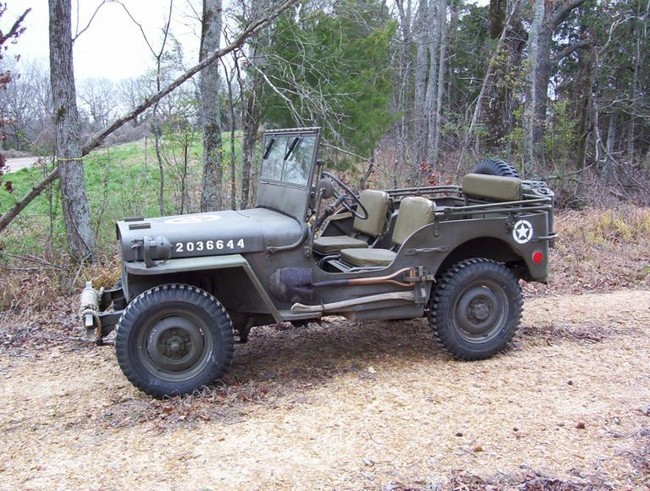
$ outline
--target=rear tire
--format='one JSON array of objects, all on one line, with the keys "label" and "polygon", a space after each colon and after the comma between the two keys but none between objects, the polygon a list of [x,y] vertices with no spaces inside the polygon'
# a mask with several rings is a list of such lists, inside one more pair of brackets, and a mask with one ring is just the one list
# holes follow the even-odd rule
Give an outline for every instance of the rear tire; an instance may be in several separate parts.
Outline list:
[{"label": "rear tire", "polygon": [[115,343],[118,362],[125,376],[139,389],[149,395],[159,398],[190,393],[196,389],[213,382],[225,374],[231,365],[234,349],[233,325],[228,314],[219,301],[205,291],[189,285],[170,284],[153,288],[142,293],[129,304],[119,321]]},{"label": "rear tire", "polygon": [[520,285],[514,274],[503,265],[487,259],[471,259],[459,263],[446,272],[438,283],[433,293],[430,303],[429,323],[441,347],[453,357],[464,360],[480,360],[488,358],[506,349],[518,328],[521,317],[523,304]]},{"label": "rear tire", "polygon": [[503,160],[491,159],[485,159],[478,162],[474,168],[473,173],[479,174],[519,178],[519,175],[514,166]]}]

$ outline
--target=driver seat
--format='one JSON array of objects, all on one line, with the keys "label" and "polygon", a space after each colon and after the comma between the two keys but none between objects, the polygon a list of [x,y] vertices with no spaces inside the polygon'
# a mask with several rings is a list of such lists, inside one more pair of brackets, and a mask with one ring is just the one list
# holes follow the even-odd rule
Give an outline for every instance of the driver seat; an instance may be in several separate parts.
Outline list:
[{"label": "driver seat", "polygon": [[339,252],[343,249],[362,248],[367,248],[369,245],[368,240],[359,237],[376,238],[382,235],[386,229],[387,217],[390,201],[388,193],[384,191],[372,190],[368,189],[361,192],[359,199],[361,203],[368,212],[368,216],[365,220],[358,217],[355,217],[352,227],[357,234],[353,237],[347,235],[325,236],[321,236],[314,240],[313,245],[314,251],[324,255],[334,254]]},{"label": "driver seat", "polygon": [[418,230],[434,222],[436,207],[435,203],[427,198],[414,196],[416,197],[405,197],[401,202],[398,215],[392,235],[393,249],[343,249],[340,254],[342,261],[354,267],[381,267],[388,266],[397,256],[396,249],[405,243],[408,238]]}]

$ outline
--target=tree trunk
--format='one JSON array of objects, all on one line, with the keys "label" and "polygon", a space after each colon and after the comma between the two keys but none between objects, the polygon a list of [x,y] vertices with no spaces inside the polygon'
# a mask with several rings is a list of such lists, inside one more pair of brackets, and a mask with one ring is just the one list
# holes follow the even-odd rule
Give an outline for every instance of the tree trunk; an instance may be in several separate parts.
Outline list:
[{"label": "tree trunk", "polygon": [[587,162],[587,153],[588,143],[592,125],[591,119],[592,99],[593,69],[593,49],[591,49],[581,56],[579,61],[576,92],[576,105],[575,118],[577,122],[576,132],[578,139],[576,157],[576,167],[580,170],[585,169]]},{"label": "tree trunk", "polygon": [[536,121],[542,100],[545,112],[546,89],[543,85],[540,66],[542,58],[547,51],[539,46],[545,43],[544,38],[545,0],[534,0],[534,14],[528,40],[529,51],[528,67],[529,89],[524,116],[524,139],[525,151],[524,160],[525,166],[529,169],[536,167],[540,133],[539,128],[540,122]]},{"label": "tree trunk", "polygon": [[51,81],[56,137],[55,155],[58,165],[61,188],[63,213],[69,251],[72,257],[77,260],[94,260],[95,248],[95,238],[92,226],[88,200],[86,194],[80,137],[80,126],[76,100],[76,93],[73,66],[71,27],[71,0],[49,0],[49,32]]},{"label": "tree trunk", "polygon": [[[461,157],[458,162],[457,169],[457,173],[459,173],[463,158],[462,156],[468,149],[481,116],[484,102],[489,90],[493,83],[493,76],[500,61],[500,54],[502,50],[508,33],[508,29],[503,29],[498,39],[497,44],[491,56],[482,82],[481,87],[474,109],[470,123],[464,138],[462,149]],[[510,25],[515,17],[519,13],[520,4],[519,0],[514,0],[511,10],[505,23],[506,26]]]},{"label": "tree trunk", "polygon": [[252,204],[252,194],[251,185],[253,178],[252,164],[255,154],[256,144],[260,121],[260,104],[258,99],[263,85],[263,81],[261,76],[256,70],[251,76],[251,83],[245,105],[243,119],[243,134],[242,151],[243,155],[242,174],[242,191],[241,204],[242,208],[246,208]]},{"label": "tree trunk", "polygon": [[[236,102],[233,89],[233,85],[235,73],[238,73],[238,67],[228,70],[226,63],[221,60],[226,76],[226,85],[227,89],[230,123],[229,134],[230,132],[230,193],[231,209],[234,210],[238,209],[237,204],[237,166],[236,143],[236,137],[237,119],[235,110],[236,106]],[[236,57],[235,62],[236,65]]]},{"label": "tree trunk", "polygon": [[616,121],[616,112],[612,111],[609,115],[608,127],[606,145],[606,154],[604,160],[603,173],[606,184],[611,184],[614,182],[615,174],[615,167],[616,163],[613,156],[615,151],[615,147],[617,139],[616,128],[617,130]]},{"label": "tree trunk", "polygon": [[503,37],[499,54],[495,61],[497,66],[494,72],[500,75],[493,77],[488,96],[484,98],[483,119],[486,125],[486,130],[483,142],[486,150],[490,152],[509,152],[511,143],[508,138],[514,126],[515,103],[513,95],[517,92],[512,81],[520,78],[522,52],[525,45],[526,33],[521,20],[521,9],[514,10],[508,18],[506,8],[506,0],[491,0],[489,13],[490,23],[490,39],[497,40]]},{"label": "tree trunk", "polygon": [[413,129],[413,107],[411,87],[413,74],[411,53],[413,48],[413,42],[411,28],[413,13],[411,0],[396,0],[395,4],[397,8],[399,21],[398,64],[396,71],[396,80],[397,86],[394,95],[394,112],[401,115],[394,132],[396,154],[395,165],[397,169],[405,169],[410,162],[411,152],[410,146]]},{"label": "tree trunk", "polygon": [[527,109],[527,121],[526,156],[531,166],[535,167],[541,165],[544,159],[544,145],[546,125],[546,115],[548,98],[547,93],[553,65],[551,54],[552,39],[556,28],[564,21],[573,10],[581,5],[586,0],[572,0],[563,2],[551,3],[545,8],[546,0],[535,0],[534,9],[534,17],[529,38],[530,68],[530,96]]},{"label": "tree trunk", "polygon": [[[200,83],[200,114],[203,133],[203,176],[201,200],[201,211],[210,211],[221,208],[224,204],[223,196],[223,179],[221,121],[219,98],[219,63],[212,63],[201,72]],[[203,14],[200,53],[200,60],[204,59],[212,52],[219,48],[222,23],[222,0],[203,0]]]},{"label": "tree trunk", "polygon": [[430,0],[427,25],[429,42],[428,47],[428,71],[426,89],[424,126],[426,133],[426,140],[425,159],[422,161],[427,163],[429,169],[432,163],[433,145],[435,138],[435,123],[434,121],[436,112],[438,73],[439,63],[438,65],[440,34],[438,19],[439,19],[439,0]]},{"label": "tree trunk", "polygon": [[417,181],[419,176],[419,166],[426,161],[427,137],[427,124],[426,99],[428,63],[428,52],[427,48],[430,43],[429,30],[427,24],[429,17],[429,8],[427,0],[421,0],[418,10],[416,20],[416,31],[414,34],[416,41],[416,51],[414,81],[414,125],[412,146],[413,148],[414,160],[410,178],[413,183]]},{"label": "tree trunk", "polygon": [[445,84],[445,73],[447,46],[447,4],[446,0],[439,0],[439,14],[438,21],[440,39],[439,44],[439,56],[437,88],[435,117],[434,118],[434,135],[431,144],[431,165],[433,169],[438,165],[438,159],[440,148],[440,136],[442,124],[442,108]]},{"label": "tree trunk", "polygon": [[[241,206],[245,208],[253,204],[254,200],[252,185],[254,172],[252,164],[254,160],[257,140],[257,135],[260,125],[262,101],[262,94],[265,82],[263,74],[268,63],[264,48],[270,44],[270,37],[262,32],[250,37],[249,47],[250,51],[248,58],[252,61],[253,68],[245,81],[240,78],[241,91],[246,94],[244,110],[242,121],[243,131],[242,151],[243,155],[242,172],[242,191]],[[248,14],[254,17],[269,8],[270,0],[253,0],[250,5],[251,10]]]}]

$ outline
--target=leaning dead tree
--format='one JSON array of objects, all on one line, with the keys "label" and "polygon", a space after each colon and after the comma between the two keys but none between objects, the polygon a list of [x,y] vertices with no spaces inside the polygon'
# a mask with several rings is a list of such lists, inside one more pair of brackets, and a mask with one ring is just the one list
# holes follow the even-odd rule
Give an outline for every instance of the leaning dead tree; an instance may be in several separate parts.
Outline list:
[{"label": "leaning dead tree", "polygon": [[[154,104],[158,102],[196,74],[224,56],[236,50],[240,49],[247,39],[265,28],[277,19],[280,15],[293,6],[298,4],[300,0],[286,0],[276,9],[250,23],[234,41],[222,49],[217,49],[161,90],[125,115],[117,119],[105,129],[95,134],[82,148],[82,156],[86,155],[102,143],[104,139],[128,122],[136,118]],[[0,216],[0,233],[4,230],[33,200],[59,177],[58,168],[54,168],[42,181],[35,185],[29,193],[4,214]]]}]

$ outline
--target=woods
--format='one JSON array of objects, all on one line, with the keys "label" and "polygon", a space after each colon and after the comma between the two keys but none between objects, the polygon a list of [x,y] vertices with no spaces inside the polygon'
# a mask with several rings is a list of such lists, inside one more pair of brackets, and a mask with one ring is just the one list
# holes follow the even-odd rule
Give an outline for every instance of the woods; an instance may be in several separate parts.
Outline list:
[{"label": "woods", "polygon": [[[48,0],[48,6],[0,0],[0,380],[5,402],[0,409],[0,474],[9,488],[195,489],[650,489],[650,416],[647,354],[650,348],[650,135],[649,0]],[[123,79],[79,76],[85,36],[110,25],[104,43],[117,51],[130,26],[144,46],[141,76]],[[367,187],[377,197],[375,232],[359,228],[349,212],[331,216],[319,170],[329,171],[354,195]],[[317,253],[317,239],[349,239],[363,242],[358,259],[378,252],[390,262],[356,266],[340,251]],[[40,7],[50,59],[28,60],[26,36]],[[508,342],[510,351],[482,361],[456,362],[460,338],[467,359],[475,359],[476,344]],[[468,175],[480,161],[523,177]],[[193,50],[177,21],[179,13],[197,42]],[[322,135],[308,168],[298,163]],[[39,157],[31,167],[19,169],[18,159]],[[107,22],[107,8],[120,13],[121,22]],[[492,328],[508,320],[504,337]],[[97,60],[120,70],[95,50]],[[290,132],[288,126],[321,127]],[[260,164],[274,154],[278,165]]]},{"label": "woods", "polygon": [[[106,80],[76,81],[72,78],[72,56],[64,50],[63,40],[74,40],[63,8],[75,4],[69,0],[50,1],[51,69],[15,59],[20,52],[18,32],[28,13],[16,19],[15,41],[1,61],[0,72],[13,74],[0,92],[2,151],[13,149],[54,156],[57,166],[33,186],[39,191],[59,176],[68,251],[77,259],[94,258],[95,239],[91,224],[101,212],[88,207],[81,157],[102,144],[151,139],[154,143],[160,213],[181,213],[226,207],[243,208],[255,203],[256,145],[259,129],[292,126],[323,126],[327,153],[320,156],[343,173],[354,187],[370,182],[377,187],[447,182],[470,169],[477,160],[486,156],[509,160],[525,178],[545,178],[559,191],[559,205],[578,207],[603,198],[647,203],[650,165],[650,70],[647,66],[649,1],[567,0],[546,1],[494,0],[480,4],[457,0],[399,0],[389,3],[373,0],[316,1],[275,3],[262,0],[228,4],[213,0],[194,3],[202,48],[192,69],[182,69],[183,51],[169,27],[161,24],[160,39],[149,39],[154,69],[138,79],[117,83]],[[24,196],[1,200],[0,225],[4,230],[25,206]],[[189,185],[190,174],[200,175],[200,190]],[[201,161],[193,161],[189,154],[199,144]],[[127,14],[124,23],[141,21]],[[229,130],[228,147],[221,135]],[[7,190],[11,179],[1,176]],[[170,15],[176,5],[168,3]]]}]

